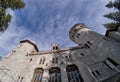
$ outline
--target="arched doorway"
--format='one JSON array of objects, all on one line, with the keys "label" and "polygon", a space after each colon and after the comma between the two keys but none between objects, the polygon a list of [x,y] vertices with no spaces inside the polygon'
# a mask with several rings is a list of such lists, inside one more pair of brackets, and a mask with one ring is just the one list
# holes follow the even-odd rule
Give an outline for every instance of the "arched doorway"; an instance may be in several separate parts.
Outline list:
[{"label": "arched doorway", "polygon": [[84,82],[79,71],[79,70],[77,66],[73,64],[74,65],[68,65],[66,68],[68,80],[68,82]]},{"label": "arched doorway", "polygon": [[59,68],[57,67],[51,67],[53,68],[49,69],[49,76],[50,74],[49,82],[61,82],[61,72]]},{"label": "arched doorway", "polygon": [[42,78],[44,70],[41,68],[36,68],[34,72],[33,77],[31,82],[42,82]]}]

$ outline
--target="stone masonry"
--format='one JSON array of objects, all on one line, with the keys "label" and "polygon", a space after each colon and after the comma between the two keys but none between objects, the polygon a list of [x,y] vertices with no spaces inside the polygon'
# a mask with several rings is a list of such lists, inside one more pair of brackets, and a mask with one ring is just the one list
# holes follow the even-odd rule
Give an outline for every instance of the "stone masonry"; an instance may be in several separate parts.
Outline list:
[{"label": "stone masonry", "polygon": [[95,32],[90,30],[87,26],[82,23],[78,23],[80,24],[75,24],[71,29],[69,33],[70,39],[77,44],[79,46],[75,46],[61,49],[57,43],[52,44],[52,49],[47,51],[39,51],[35,43],[29,40],[25,40],[21,41],[20,42],[17,47],[10,52],[6,57],[1,59],[0,64],[0,82],[120,82],[120,41],[119,43],[120,37],[115,38],[114,40],[114,35],[116,37],[113,33],[112,38],[110,37],[104,36]]}]

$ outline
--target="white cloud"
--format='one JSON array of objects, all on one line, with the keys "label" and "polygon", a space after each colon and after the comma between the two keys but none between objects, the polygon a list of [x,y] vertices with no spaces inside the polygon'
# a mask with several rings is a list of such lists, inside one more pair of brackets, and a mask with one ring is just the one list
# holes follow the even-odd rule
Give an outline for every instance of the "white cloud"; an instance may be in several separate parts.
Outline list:
[{"label": "white cloud", "polygon": [[3,51],[0,52],[1,56],[5,56],[6,55],[14,48],[15,48],[18,43],[19,43],[20,39],[21,39],[27,35],[28,33],[26,29],[21,29],[25,27],[17,26],[15,20],[15,15],[13,11],[9,9],[8,8],[7,13],[8,13],[12,15],[12,20],[10,24],[9,25],[8,29],[2,33],[0,33],[0,49]]},{"label": "white cloud", "polygon": [[13,18],[13,20],[6,32],[0,35],[0,49],[4,50],[2,53],[1,51],[0,54],[6,55],[3,52],[8,53],[8,51],[12,50],[19,42],[19,41],[27,38],[32,40],[36,42],[39,48],[42,50],[50,49],[51,44],[55,42],[59,43],[61,47],[66,47],[70,46],[75,45],[69,38],[69,31],[72,26],[73,25],[80,22],[84,23],[93,30],[94,30],[100,33],[104,34],[105,30],[102,25],[104,23],[109,21],[102,16],[102,15],[108,12],[109,10],[103,6],[110,0],[107,1],[103,0],[91,0],[93,1],[87,0],[63,0],[65,1],[57,0],[25,0],[26,4],[26,7],[23,9],[15,12],[8,10],[7,12],[12,14]]}]

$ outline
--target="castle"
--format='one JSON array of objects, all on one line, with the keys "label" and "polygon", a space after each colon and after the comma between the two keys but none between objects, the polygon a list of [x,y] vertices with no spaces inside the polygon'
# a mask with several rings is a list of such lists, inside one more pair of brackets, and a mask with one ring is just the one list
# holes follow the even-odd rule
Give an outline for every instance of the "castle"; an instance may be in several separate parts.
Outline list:
[{"label": "castle", "polygon": [[80,24],[75,24],[71,29],[69,33],[70,39],[79,45],[77,46],[66,48],[61,49],[57,43],[52,44],[52,49],[48,51],[39,51],[35,43],[29,40],[26,40],[20,41],[19,45],[13,50],[4,58],[0,61],[0,82],[120,82],[120,34],[120,30],[114,31],[107,31],[105,36],[102,35],[90,30],[87,26],[82,23],[78,23]]}]

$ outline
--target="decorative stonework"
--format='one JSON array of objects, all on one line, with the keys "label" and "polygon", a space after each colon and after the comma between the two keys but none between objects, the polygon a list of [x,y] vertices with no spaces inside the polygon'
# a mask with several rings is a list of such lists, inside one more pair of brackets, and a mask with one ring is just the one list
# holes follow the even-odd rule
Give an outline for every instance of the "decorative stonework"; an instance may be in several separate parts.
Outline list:
[{"label": "decorative stonework", "polygon": [[88,48],[87,47],[86,45],[82,45],[80,46],[76,46],[74,47],[61,49],[57,50],[53,50],[41,52],[37,52],[29,54],[29,56],[37,55],[41,55],[45,54],[43,55],[48,54],[55,54],[66,51],[75,50],[84,48]]}]

